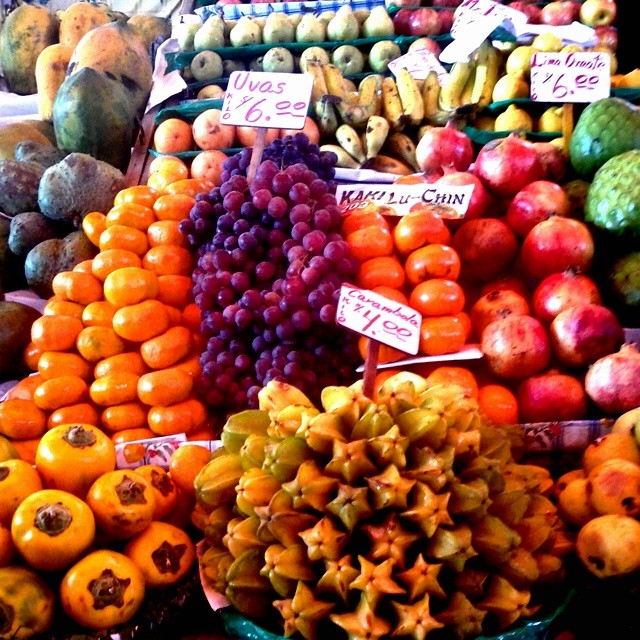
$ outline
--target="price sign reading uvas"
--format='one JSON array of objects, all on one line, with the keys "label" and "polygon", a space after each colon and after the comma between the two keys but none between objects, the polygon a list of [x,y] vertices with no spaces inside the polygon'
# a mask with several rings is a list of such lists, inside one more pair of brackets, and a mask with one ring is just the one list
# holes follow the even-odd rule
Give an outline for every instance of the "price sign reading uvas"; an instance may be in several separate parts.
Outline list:
[{"label": "price sign reading uvas", "polygon": [[221,122],[232,125],[289,129],[303,129],[310,99],[313,78],[307,74],[237,71],[231,73],[223,102]]},{"label": "price sign reading uvas", "polygon": [[336,317],[337,323],[363,335],[413,355],[417,354],[419,347],[421,314],[410,307],[393,301],[369,290],[360,289],[344,283],[341,288]]},{"label": "price sign reading uvas", "polygon": [[532,55],[530,74],[531,97],[532,101],[574,103],[591,102],[608,97],[610,93],[610,60],[607,54],[602,52],[583,52],[557,53],[537,52]]}]

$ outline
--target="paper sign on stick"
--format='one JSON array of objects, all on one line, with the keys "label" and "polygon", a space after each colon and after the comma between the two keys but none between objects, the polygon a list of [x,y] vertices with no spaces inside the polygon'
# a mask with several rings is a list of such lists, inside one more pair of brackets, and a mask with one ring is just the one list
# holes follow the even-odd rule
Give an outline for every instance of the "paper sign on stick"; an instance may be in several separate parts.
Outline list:
[{"label": "paper sign on stick", "polygon": [[403,55],[389,62],[388,67],[390,71],[395,74],[397,69],[402,68],[406,68],[416,80],[424,80],[432,69],[438,76],[440,84],[442,84],[442,79],[448,75],[446,71],[439,61],[435,54],[425,48],[419,48]]},{"label": "paper sign on stick", "polygon": [[268,72],[234,71],[230,76],[222,108],[221,122],[228,125],[289,129],[303,129],[310,100],[313,78],[307,74],[274,73]]},{"label": "paper sign on stick", "polygon": [[336,317],[337,323],[365,336],[410,354],[417,354],[419,347],[421,314],[414,309],[368,290],[357,288],[344,283],[341,288]]},{"label": "paper sign on stick", "polygon": [[595,52],[547,53],[537,52],[532,55],[530,76],[531,84],[531,97],[533,101],[570,103],[591,102],[608,97],[610,93],[610,60],[607,54],[602,52]]},{"label": "paper sign on stick", "polygon": [[438,214],[444,218],[462,218],[467,211],[474,187],[472,184],[455,186],[451,185],[425,184],[402,185],[392,184],[368,184],[341,184],[336,187],[336,196],[337,202],[343,214],[349,213],[371,207],[378,208],[382,214],[399,216],[407,214],[414,205],[422,203],[439,206]]}]

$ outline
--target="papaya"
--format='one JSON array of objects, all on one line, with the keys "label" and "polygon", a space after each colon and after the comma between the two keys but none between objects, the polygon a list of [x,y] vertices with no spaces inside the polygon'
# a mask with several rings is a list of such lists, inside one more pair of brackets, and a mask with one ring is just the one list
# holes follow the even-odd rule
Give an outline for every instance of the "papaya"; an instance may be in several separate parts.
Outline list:
[{"label": "papaya", "polygon": [[58,90],[65,78],[67,69],[73,50],[70,46],[59,43],[54,43],[43,49],[36,60],[35,71],[37,90],[37,104],[39,117],[45,121],[52,121],[53,115],[53,103]]},{"label": "papaya", "polygon": [[90,2],[80,1],[73,3],[64,10],[58,13],[60,19],[59,38],[59,42],[63,45],[73,50],[83,35],[95,27],[111,22],[111,17],[100,7]]},{"label": "papaya", "polygon": [[[110,23],[96,27],[85,34],[76,45],[68,67],[68,76],[74,75],[84,68],[89,67],[103,73],[119,82],[129,96],[137,115],[143,115],[152,85],[153,70],[150,56],[138,35],[135,27],[128,25],[126,20],[121,19]],[[90,104],[95,105],[93,99]]]},{"label": "papaya", "polygon": [[56,599],[54,593],[42,577],[30,568],[17,565],[13,565],[0,568],[0,637],[18,640],[49,631],[53,623]]},{"label": "papaya", "polygon": [[56,95],[53,105],[53,121],[57,146],[68,152],[76,152],[88,154],[125,172],[130,159],[136,122],[136,115],[127,92],[118,81],[91,67],[83,67],[73,74],[65,78]]},{"label": "papaya", "polygon": [[53,148],[53,144],[49,138],[30,122],[22,121],[17,121],[0,124],[0,161],[14,158],[16,146],[21,142],[25,140],[30,140]]},{"label": "papaya", "polygon": [[35,94],[37,90],[35,71],[36,61],[41,51],[48,46],[58,41],[59,21],[56,15],[41,5],[23,3],[11,12],[4,21],[0,33],[0,66],[9,91],[21,95]]}]

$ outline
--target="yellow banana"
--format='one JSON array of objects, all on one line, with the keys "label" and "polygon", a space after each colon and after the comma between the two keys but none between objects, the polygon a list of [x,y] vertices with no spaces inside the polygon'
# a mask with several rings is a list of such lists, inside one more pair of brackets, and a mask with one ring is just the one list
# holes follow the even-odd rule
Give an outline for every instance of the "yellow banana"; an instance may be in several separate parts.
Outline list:
[{"label": "yellow banana", "polygon": [[472,94],[475,86],[476,86],[477,67],[475,64],[462,90],[460,97],[460,105],[467,105],[472,103]]},{"label": "yellow banana", "polygon": [[361,168],[397,175],[410,175],[416,172],[415,170],[404,162],[390,156],[382,154],[377,155],[368,159],[362,164]]},{"label": "yellow banana", "polygon": [[335,107],[335,103],[338,99],[333,96],[327,94],[318,102],[318,106],[316,110],[317,122],[320,132],[323,137],[334,135],[339,125],[337,112]]},{"label": "yellow banana", "polygon": [[490,40],[486,39],[480,46],[477,54],[476,67],[476,72],[470,102],[477,104],[477,109],[482,109],[487,107],[491,103],[493,90],[499,78],[500,72],[500,56],[499,52],[493,45]]},{"label": "yellow banana", "polygon": [[324,64],[322,67],[324,78],[327,88],[327,92],[331,95],[335,96],[342,101],[347,101],[347,88],[345,84],[345,79],[339,67],[333,64]]},{"label": "yellow banana", "polygon": [[337,141],[342,148],[354,158],[360,162],[364,162],[366,158],[365,152],[357,131],[352,126],[343,123],[337,128],[335,135]]},{"label": "yellow banana", "polygon": [[388,137],[385,145],[384,150],[389,152],[393,156],[398,158],[413,168],[416,172],[420,171],[416,156],[416,145],[410,137],[404,133],[400,132],[393,132]]},{"label": "yellow banana", "polygon": [[362,165],[354,158],[342,147],[336,144],[325,144],[320,146],[320,151],[324,151],[333,152],[338,158],[336,165],[343,168],[358,169]]},{"label": "yellow banana", "polygon": [[462,62],[454,62],[448,75],[442,84],[439,99],[439,108],[446,111],[453,111],[461,105],[461,98],[462,92],[467,81],[472,72],[474,64],[472,60]]},{"label": "yellow banana", "polygon": [[403,114],[408,118],[408,123],[412,125],[419,125],[424,117],[424,106],[421,95],[415,82],[408,69],[402,67],[397,70],[395,80],[403,110]]},{"label": "yellow banana", "polygon": [[402,104],[395,79],[389,76],[384,78],[382,82],[383,114],[389,123],[392,130],[400,130],[404,128],[407,118],[404,113]]},{"label": "yellow banana", "polygon": [[382,97],[381,93],[383,76],[380,74],[370,74],[362,79],[358,87],[358,104],[362,106],[368,107],[373,104],[374,106],[371,115],[380,115],[382,111]]},{"label": "yellow banana", "polygon": [[380,151],[384,144],[390,129],[389,123],[383,116],[375,115],[370,117],[367,123],[364,135],[364,145],[366,158],[371,158],[377,155]]},{"label": "yellow banana", "polygon": [[451,112],[440,109],[439,104],[439,97],[441,89],[438,76],[435,70],[430,70],[423,83],[422,90],[422,97],[424,108],[424,114],[426,122],[431,125],[444,125],[451,117]]},{"label": "yellow banana", "polygon": [[322,69],[322,65],[315,61],[309,61],[305,66],[304,73],[312,76],[313,80],[310,102],[313,105],[317,104],[325,95],[329,93],[327,87]]}]

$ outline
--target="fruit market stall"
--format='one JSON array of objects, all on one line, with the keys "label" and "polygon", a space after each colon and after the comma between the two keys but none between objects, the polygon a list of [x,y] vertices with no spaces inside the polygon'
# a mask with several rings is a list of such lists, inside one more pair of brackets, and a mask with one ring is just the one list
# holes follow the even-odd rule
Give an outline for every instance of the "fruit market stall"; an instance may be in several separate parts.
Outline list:
[{"label": "fruit market stall", "polygon": [[[635,637],[640,516],[640,397],[638,393],[638,170],[640,145],[638,69],[617,67],[614,2],[525,4],[467,0],[453,6],[384,6],[383,2],[301,3],[206,5],[168,22],[132,17],[81,1],[54,15],[42,6],[22,5],[5,16],[0,39],[0,61],[9,90],[37,101],[38,117],[1,125],[0,208],[2,283],[0,438],[0,637],[180,637],[203,632],[221,638],[488,638]],[[49,34],[41,51],[14,46],[32,32]]]}]

